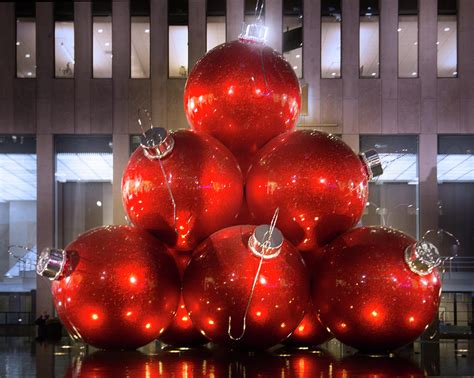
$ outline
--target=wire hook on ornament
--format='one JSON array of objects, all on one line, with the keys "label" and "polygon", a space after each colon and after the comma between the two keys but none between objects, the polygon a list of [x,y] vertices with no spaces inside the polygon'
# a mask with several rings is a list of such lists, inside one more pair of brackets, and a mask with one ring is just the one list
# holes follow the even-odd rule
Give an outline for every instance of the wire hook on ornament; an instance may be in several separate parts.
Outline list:
[{"label": "wire hook on ornament", "polygon": [[[251,249],[252,253],[260,257],[259,263],[252,285],[247,303],[242,320],[242,330],[239,336],[235,337],[232,333],[232,316],[229,316],[228,333],[229,338],[234,341],[239,341],[244,337],[246,330],[248,313],[255,290],[256,286],[264,260],[277,257],[280,253],[282,241],[281,233],[277,230],[281,239],[279,238],[277,243],[273,246],[272,238],[274,234],[276,224],[279,214],[279,208],[277,208],[274,213],[270,225],[261,238],[262,242],[260,243],[256,238],[260,239],[260,237],[256,237],[256,228],[249,240],[249,248]],[[254,244],[259,244],[259,249],[255,251]]]}]

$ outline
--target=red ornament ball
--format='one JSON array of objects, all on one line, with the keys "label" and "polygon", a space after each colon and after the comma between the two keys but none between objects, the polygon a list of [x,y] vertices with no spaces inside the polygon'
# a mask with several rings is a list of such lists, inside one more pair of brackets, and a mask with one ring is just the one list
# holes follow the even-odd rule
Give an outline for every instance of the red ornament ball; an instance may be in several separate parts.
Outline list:
[{"label": "red ornament ball", "polygon": [[276,208],[280,208],[280,213],[278,226],[289,241],[303,252],[310,251],[314,253],[337,236],[353,227],[360,219],[367,201],[369,173],[367,167],[357,155],[338,137],[318,131],[301,130],[284,134],[273,139],[257,155],[246,179],[246,200],[251,213],[259,224],[269,222]]},{"label": "red ornament ball", "polygon": [[301,98],[299,82],[290,64],[277,52],[261,42],[240,38],[240,39],[217,46],[199,60],[188,77],[184,93],[184,107],[187,119],[193,129],[205,132],[215,137],[228,147],[237,159],[245,175],[255,153],[272,138],[295,127],[300,112]]},{"label": "red ornament ball", "polygon": [[[161,242],[144,231],[127,226],[107,226],[93,229],[81,235],[63,250],[46,250],[42,252],[38,266],[39,273],[52,279],[52,292],[58,314],[67,329],[75,338],[102,349],[136,349],[156,339],[170,323],[177,309],[180,292],[179,274],[173,259]],[[55,269],[55,274],[51,274],[51,269]]]},{"label": "red ornament ball", "polygon": [[[189,316],[182,297],[182,294],[181,296],[177,312],[168,328],[163,333],[158,340],[170,346],[190,347],[204,344],[210,341],[200,333],[194,326]],[[177,264],[180,275],[182,277],[186,267],[191,258],[191,254],[186,252],[176,252],[173,255]]]},{"label": "red ornament ball", "polygon": [[319,345],[332,339],[333,337],[321,323],[318,318],[317,313],[311,302],[310,306],[303,319],[288,339],[283,343],[287,345],[298,347],[310,347]]},{"label": "red ornament ball", "polygon": [[[149,140],[154,145],[146,148],[140,147],[133,153],[124,172],[122,182],[122,196],[125,209],[130,220],[135,226],[151,231],[169,246],[178,250],[191,250],[212,233],[231,224],[239,211],[243,200],[243,178],[236,160],[228,150],[214,138],[188,130],[180,130],[163,136],[164,143],[156,143],[151,133]],[[167,148],[164,154],[161,148]],[[159,152],[165,155],[159,158]],[[172,202],[174,198],[176,212]],[[171,189],[173,198],[169,194]]]},{"label": "red ornament ball", "polygon": [[411,251],[416,242],[412,237],[393,229],[377,227],[365,227],[352,230],[340,236],[325,248],[322,259],[315,269],[313,277],[313,302],[318,312],[320,320],[341,342],[363,351],[372,352],[385,352],[395,349],[413,341],[427,328],[437,314],[441,289],[439,273],[437,269],[421,274],[408,263],[405,256],[407,248]]},{"label": "red ornament ball", "polygon": [[184,301],[195,326],[203,332],[211,341],[229,346],[246,347],[253,349],[262,349],[270,347],[285,339],[296,327],[303,317],[309,298],[309,279],[307,269],[298,251],[284,239],[278,229],[274,230],[271,241],[271,248],[265,251],[260,271],[255,282],[255,287],[246,316],[246,310],[259,265],[262,260],[261,244],[266,226],[234,226],[216,232],[197,248],[185,272],[183,284]]}]

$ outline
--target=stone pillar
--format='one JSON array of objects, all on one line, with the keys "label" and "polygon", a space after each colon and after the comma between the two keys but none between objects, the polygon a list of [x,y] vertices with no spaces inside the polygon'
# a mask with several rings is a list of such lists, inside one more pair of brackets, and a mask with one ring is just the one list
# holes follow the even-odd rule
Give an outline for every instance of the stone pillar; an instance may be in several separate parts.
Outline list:
[{"label": "stone pillar", "polygon": [[[54,158],[54,136],[51,134],[38,134],[36,147],[37,151],[37,250],[39,254],[43,248],[55,246],[55,221],[54,180],[55,167]],[[36,311],[37,317],[43,310],[47,310],[51,315],[53,312],[53,305],[49,281],[43,277],[37,276],[36,307]]]},{"label": "stone pillar", "polygon": [[283,26],[283,0],[265,0],[265,25],[269,28],[268,35],[267,44],[273,48],[281,53],[282,52]]},{"label": "stone pillar", "polygon": [[152,118],[154,125],[165,127],[167,126],[167,91],[168,69],[168,4],[167,0],[151,0],[151,49],[150,53],[151,87],[151,98]]},{"label": "stone pillar", "polygon": [[122,199],[121,184],[123,172],[128,161],[130,153],[130,134],[122,134],[114,133],[113,136],[113,224],[127,224],[122,203]]},{"label": "stone pillar", "polygon": [[226,35],[227,41],[231,41],[237,39],[240,33],[243,21],[244,21],[244,0],[226,0]]},{"label": "stone pillar", "polygon": [[302,84],[307,85],[308,115],[299,117],[301,124],[311,124],[320,123],[321,117],[321,99],[320,82],[321,60],[321,35],[320,31],[321,21],[321,4],[320,0],[304,0],[303,9],[303,74]]},{"label": "stone pillar", "polygon": [[188,72],[191,72],[195,64],[206,52],[206,0],[189,0],[189,21],[188,44],[189,48],[188,55]]}]

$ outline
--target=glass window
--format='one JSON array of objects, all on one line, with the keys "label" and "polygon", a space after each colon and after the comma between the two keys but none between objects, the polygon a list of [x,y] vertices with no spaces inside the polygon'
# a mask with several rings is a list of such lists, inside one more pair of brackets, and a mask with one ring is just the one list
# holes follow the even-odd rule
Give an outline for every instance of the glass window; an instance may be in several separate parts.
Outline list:
[{"label": "glass window", "polygon": [[321,3],[321,78],[341,78],[341,25],[342,17],[340,0],[322,0]]},{"label": "glass window", "polygon": [[131,27],[131,78],[150,78],[150,5],[149,1],[130,1]]},{"label": "glass window", "polygon": [[298,78],[302,78],[303,74],[303,0],[284,0],[283,5],[283,55],[293,68]]},{"label": "glass window", "polygon": [[111,1],[95,1],[92,5],[93,27],[93,78],[112,78],[112,5]]},{"label": "glass window", "polygon": [[457,0],[438,0],[438,24],[437,31],[438,35],[437,42],[437,67],[438,77],[457,77]]},{"label": "glass window", "polygon": [[75,53],[74,46],[74,2],[70,1],[66,1],[62,2],[54,2],[54,9],[55,31],[55,76],[58,78],[73,78],[74,76]]},{"label": "glass window", "polygon": [[55,154],[56,166],[55,175],[56,197],[56,245],[63,248],[81,233],[92,228],[113,223],[112,212],[113,207],[112,196],[113,163],[112,150],[112,138],[108,136],[93,137],[77,136],[57,136],[55,140]]},{"label": "glass window", "polygon": [[461,256],[474,256],[474,235],[473,231],[474,217],[474,135],[461,135],[457,136],[447,135],[439,136],[438,147],[438,159],[437,172],[439,204],[439,227],[454,234],[460,242],[460,248],[457,253]]},{"label": "glass window", "polygon": [[409,78],[418,77],[418,0],[399,0],[398,35],[398,75],[402,78]]},{"label": "glass window", "polygon": [[[36,288],[36,275],[35,270],[37,247],[36,233],[37,205],[37,186],[36,138],[31,136],[7,135],[9,136],[0,136],[0,292],[11,291],[29,291]],[[11,251],[13,255],[9,254],[9,248],[13,244]]]},{"label": "glass window", "polygon": [[359,54],[359,72],[361,78],[379,78],[379,4],[378,0],[360,0],[360,7]]},{"label": "glass window", "polygon": [[374,149],[378,152],[383,163],[384,173],[369,183],[369,197],[362,220],[362,225],[380,225],[392,227],[407,233],[414,237],[418,236],[419,211],[418,204],[418,138],[414,136],[385,135],[381,136],[364,135],[360,137],[360,151]]},{"label": "glass window", "polygon": [[32,78],[36,77],[36,33],[35,10],[35,2],[15,2],[16,24],[16,60],[17,78]]},{"label": "glass window", "polygon": [[174,78],[186,78],[188,74],[188,0],[169,0],[168,5],[169,43],[169,77]]},{"label": "glass window", "polygon": [[208,51],[226,41],[226,1],[218,0],[207,0],[207,9],[206,40],[206,50]]},{"label": "glass window", "polygon": [[257,19],[260,19],[263,24],[265,21],[265,0],[245,0],[244,7],[244,22],[247,24],[252,24],[257,22]]}]

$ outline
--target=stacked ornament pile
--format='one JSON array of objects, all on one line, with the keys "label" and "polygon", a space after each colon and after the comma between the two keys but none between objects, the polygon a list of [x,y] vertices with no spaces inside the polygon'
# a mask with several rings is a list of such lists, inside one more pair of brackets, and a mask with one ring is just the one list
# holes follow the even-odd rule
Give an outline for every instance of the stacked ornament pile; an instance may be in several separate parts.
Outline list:
[{"label": "stacked ornament pile", "polygon": [[361,218],[368,196],[368,181],[383,172],[376,152],[369,151],[358,156],[337,137],[318,131],[295,130],[301,106],[300,84],[292,68],[280,54],[264,44],[266,28],[249,24],[237,41],[223,44],[210,51],[197,63],[187,81],[184,96],[184,107],[191,129],[169,132],[162,128],[152,128],[143,134],[140,145],[130,158],[122,179],[123,204],[132,226],[109,226],[96,228],[81,235],[63,250],[47,249],[42,252],[37,267],[38,273],[52,280],[53,297],[60,318],[73,337],[100,348],[111,349],[134,349],[157,338],[167,344],[191,346],[211,342],[226,346],[250,349],[265,349],[282,342],[299,346],[317,345],[334,337],[361,350],[384,352],[411,342],[420,335],[436,315],[440,295],[439,254],[432,244],[417,241],[397,230],[379,227],[354,228]]}]

